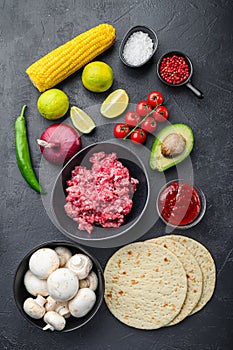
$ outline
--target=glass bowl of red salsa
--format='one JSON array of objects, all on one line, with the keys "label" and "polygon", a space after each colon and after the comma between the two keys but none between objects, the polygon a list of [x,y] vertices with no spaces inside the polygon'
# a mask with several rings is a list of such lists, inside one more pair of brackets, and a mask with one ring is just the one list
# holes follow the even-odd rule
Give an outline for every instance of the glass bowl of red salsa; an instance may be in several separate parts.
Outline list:
[{"label": "glass bowl of red salsa", "polygon": [[158,195],[156,205],[158,213],[163,222],[172,227],[182,229],[187,229],[192,227],[198,224],[203,217],[205,213],[206,209],[206,200],[205,196],[203,192],[197,185],[190,181],[181,179],[175,179],[165,184],[161,189]]}]

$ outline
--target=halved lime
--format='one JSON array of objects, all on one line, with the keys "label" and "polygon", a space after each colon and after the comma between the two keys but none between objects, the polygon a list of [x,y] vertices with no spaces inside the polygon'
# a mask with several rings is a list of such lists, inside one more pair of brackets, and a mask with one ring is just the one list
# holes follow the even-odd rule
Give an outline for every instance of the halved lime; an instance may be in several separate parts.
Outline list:
[{"label": "halved lime", "polygon": [[77,129],[84,134],[87,134],[91,132],[96,126],[92,118],[88,115],[81,109],[75,106],[72,106],[70,110],[70,114],[71,120],[75,128]]},{"label": "halved lime", "polygon": [[128,95],[125,90],[121,89],[116,89],[118,90],[113,91],[104,101],[101,106],[101,107],[100,111],[103,116],[107,118],[113,118],[117,117],[123,113],[126,109],[128,105],[129,101],[129,99]]}]

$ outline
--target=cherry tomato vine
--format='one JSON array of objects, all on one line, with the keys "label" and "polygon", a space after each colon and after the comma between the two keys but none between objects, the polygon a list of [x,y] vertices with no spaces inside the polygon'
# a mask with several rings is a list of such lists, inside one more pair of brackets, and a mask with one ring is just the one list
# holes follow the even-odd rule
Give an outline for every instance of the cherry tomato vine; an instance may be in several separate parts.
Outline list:
[{"label": "cherry tomato vine", "polygon": [[164,102],[164,97],[159,91],[153,91],[148,94],[147,100],[142,100],[137,103],[136,107],[136,111],[131,111],[127,113],[124,117],[125,123],[119,123],[115,125],[114,129],[114,133],[115,137],[124,139],[125,141],[128,137],[133,143],[140,144],[145,143],[147,137],[147,133],[152,133],[156,130],[157,122],[163,122],[168,119],[169,114],[167,108],[161,104]]}]

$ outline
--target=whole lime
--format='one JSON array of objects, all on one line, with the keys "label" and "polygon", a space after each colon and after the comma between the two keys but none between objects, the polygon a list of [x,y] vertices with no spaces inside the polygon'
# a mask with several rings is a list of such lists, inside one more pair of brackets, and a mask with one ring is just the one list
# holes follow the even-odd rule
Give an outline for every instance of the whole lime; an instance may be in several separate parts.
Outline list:
[{"label": "whole lime", "polygon": [[51,120],[55,120],[61,118],[65,115],[68,110],[69,106],[69,100],[67,95],[62,91],[58,89],[50,89],[41,94],[39,98],[38,97],[37,105],[39,113],[45,118]]},{"label": "whole lime", "polygon": [[112,86],[114,78],[114,74],[112,68],[107,64],[103,62],[98,61],[94,61],[86,65],[83,71],[82,76],[82,82],[85,88],[93,92],[103,92],[107,90]]}]

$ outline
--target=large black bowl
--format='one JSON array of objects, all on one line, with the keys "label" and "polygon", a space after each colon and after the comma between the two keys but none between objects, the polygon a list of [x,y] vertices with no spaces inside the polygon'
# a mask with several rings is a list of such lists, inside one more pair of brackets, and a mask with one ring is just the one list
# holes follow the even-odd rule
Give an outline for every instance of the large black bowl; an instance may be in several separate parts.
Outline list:
[{"label": "large black bowl", "polygon": [[29,267],[29,260],[32,254],[39,249],[47,247],[48,248],[54,249],[59,246],[63,246],[67,248],[74,254],[78,253],[82,253],[90,257],[93,263],[93,271],[97,274],[98,280],[98,287],[96,291],[96,301],[94,306],[89,313],[85,316],[81,318],[77,318],[70,316],[66,321],[66,326],[62,332],[68,332],[79,328],[84,325],[93,318],[102,303],[104,294],[104,281],[103,272],[100,264],[96,258],[87,251],[81,247],[74,243],[69,242],[57,241],[53,241],[40,244],[31,250],[23,259],[20,263],[16,271],[14,279],[14,283],[13,288],[15,301],[18,308],[22,315],[26,319],[32,324],[42,330],[45,325],[46,325],[43,319],[34,319],[25,313],[23,309],[23,304],[25,300],[29,297],[34,297],[28,293],[24,285],[24,274],[28,271]]},{"label": "large black bowl", "polygon": [[[137,223],[143,214],[148,203],[149,195],[149,182],[146,170],[142,162],[135,153],[125,146],[109,142],[103,142],[90,145],[79,152],[67,163],[58,176],[53,187],[51,198],[51,203],[52,219],[53,221],[60,231],[70,238],[84,244],[88,241],[97,241],[114,239],[114,237],[125,234]],[[66,194],[67,182],[71,177],[71,173],[75,166],[80,165],[90,168],[91,164],[89,161],[91,155],[96,152],[101,152],[102,150],[108,154],[114,152],[115,152],[122,163],[125,166],[129,169],[130,176],[138,179],[139,183],[136,191],[133,196],[133,205],[130,213],[126,215],[124,224],[117,228],[104,228],[100,226],[95,226],[91,234],[90,234],[85,231],[78,230],[78,224],[68,217],[64,209]]]}]

